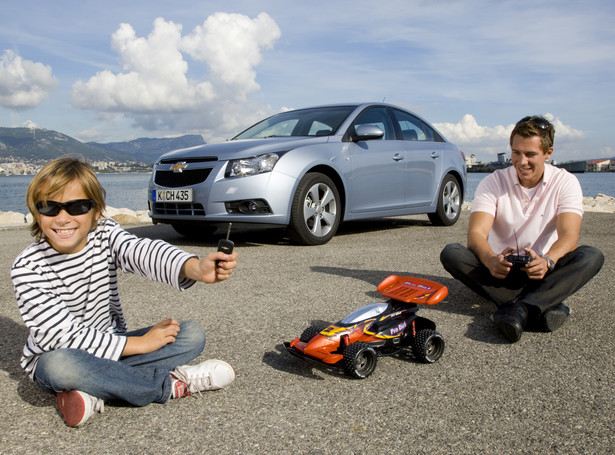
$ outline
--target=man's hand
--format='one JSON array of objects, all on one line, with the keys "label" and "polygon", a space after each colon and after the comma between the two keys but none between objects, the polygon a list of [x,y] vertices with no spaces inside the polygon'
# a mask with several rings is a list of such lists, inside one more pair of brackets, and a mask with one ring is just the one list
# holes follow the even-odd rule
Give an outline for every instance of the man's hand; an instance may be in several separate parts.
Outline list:
[{"label": "man's hand", "polygon": [[537,255],[531,248],[526,248],[524,249],[527,253],[533,260],[522,268],[527,274],[530,279],[535,280],[539,280],[543,279],[546,274],[549,270],[547,260],[542,257]]},{"label": "man's hand", "polygon": [[508,275],[513,266],[513,264],[505,259],[506,256],[513,253],[516,250],[512,247],[508,247],[498,255],[492,255],[487,261],[485,265],[489,270],[492,276],[499,279],[505,279]]}]

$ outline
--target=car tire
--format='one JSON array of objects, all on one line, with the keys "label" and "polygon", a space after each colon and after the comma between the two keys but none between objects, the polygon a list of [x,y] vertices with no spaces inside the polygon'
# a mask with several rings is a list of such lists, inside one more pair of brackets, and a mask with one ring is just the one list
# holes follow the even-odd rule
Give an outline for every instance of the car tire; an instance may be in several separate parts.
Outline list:
[{"label": "car tire", "polygon": [[463,201],[460,184],[456,177],[448,173],[444,178],[440,187],[436,212],[427,214],[432,224],[440,226],[450,226],[456,223],[460,215]]},{"label": "car tire", "polygon": [[422,363],[434,363],[441,357],[444,351],[445,345],[444,338],[438,333],[431,329],[422,329],[417,332],[412,343],[412,351],[415,358]]},{"label": "car tire", "polygon": [[330,178],[320,173],[308,173],[300,182],[293,198],[288,235],[293,242],[305,245],[321,245],[326,243],[335,235],[341,220],[341,203],[339,193],[336,186]]},{"label": "car tire", "polygon": [[308,342],[328,326],[328,324],[316,324],[306,328],[301,335],[299,341],[307,343]]},{"label": "car tire", "polygon": [[378,354],[372,347],[365,343],[357,342],[347,346],[344,351],[343,356],[343,366],[346,373],[350,376],[356,379],[363,379],[372,374],[376,367],[377,363]]},{"label": "car tire", "polygon": [[209,240],[209,238],[217,229],[217,227],[213,225],[202,223],[173,223],[172,226],[175,231],[181,235],[190,239],[201,240]]}]

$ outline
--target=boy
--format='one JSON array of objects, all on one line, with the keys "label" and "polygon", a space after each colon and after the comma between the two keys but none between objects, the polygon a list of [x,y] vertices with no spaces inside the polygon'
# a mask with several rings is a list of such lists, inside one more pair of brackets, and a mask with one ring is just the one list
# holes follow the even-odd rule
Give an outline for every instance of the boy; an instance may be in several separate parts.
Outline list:
[{"label": "boy", "polygon": [[28,187],[26,199],[34,220],[30,229],[36,240],[17,257],[11,269],[11,275],[21,316],[29,331],[29,337],[23,351],[21,365],[32,380],[45,391],[56,394],[58,406],[68,426],[80,426],[95,412],[103,412],[104,400],[119,399],[136,406],[144,406],[152,402],[165,403],[168,399],[228,386],[235,378],[233,367],[220,360],[209,360],[194,366],[183,365],[199,356],[205,345],[205,332],[196,322],[166,319],[153,326],[128,333],[118,292],[117,269],[133,273],[171,285],[180,290],[186,289],[198,281],[213,283],[228,279],[236,265],[237,251],[229,255],[219,252],[211,253],[202,260],[163,241],[138,238],[124,230],[113,220],[100,218],[105,206],[105,191],[88,164],[73,158],[61,158],[48,163],[34,178]]}]

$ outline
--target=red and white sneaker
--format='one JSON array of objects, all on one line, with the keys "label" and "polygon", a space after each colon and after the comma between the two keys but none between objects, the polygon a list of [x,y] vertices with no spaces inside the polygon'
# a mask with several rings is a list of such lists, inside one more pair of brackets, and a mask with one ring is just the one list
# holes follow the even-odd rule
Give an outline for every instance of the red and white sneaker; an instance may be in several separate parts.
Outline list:
[{"label": "red and white sneaker", "polygon": [[211,359],[193,366],[186,365],[178,367],[171,372],[172,382],[172,398],[178,398],[203,391],[220,389],[228,386],[235,380],[235,372],[231,365],[221,360]]},{"label": "red and white sneaker", "polygon": [[82,425],[96,412],[104,413],[104,400],[92,396],[82,391],[73,390],[71,391],[57,392],[56,395],[58,406],[67,426],[74,427]]}]

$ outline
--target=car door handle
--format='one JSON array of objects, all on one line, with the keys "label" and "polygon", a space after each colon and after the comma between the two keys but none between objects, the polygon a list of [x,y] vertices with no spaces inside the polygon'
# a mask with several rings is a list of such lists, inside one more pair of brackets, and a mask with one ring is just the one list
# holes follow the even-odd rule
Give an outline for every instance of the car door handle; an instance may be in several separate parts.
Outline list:
[{"label": "car door handle", "polygon": [[404,159],[404,156],[398,153],[397,152],[394,156],[393,154],[393,160],[396,161],[400,161]]},{"label": "car door handle", "polygon": [[437,152],[435,151],[431,153],[431,158],[435,159],[439,157],[441,155]]}]

